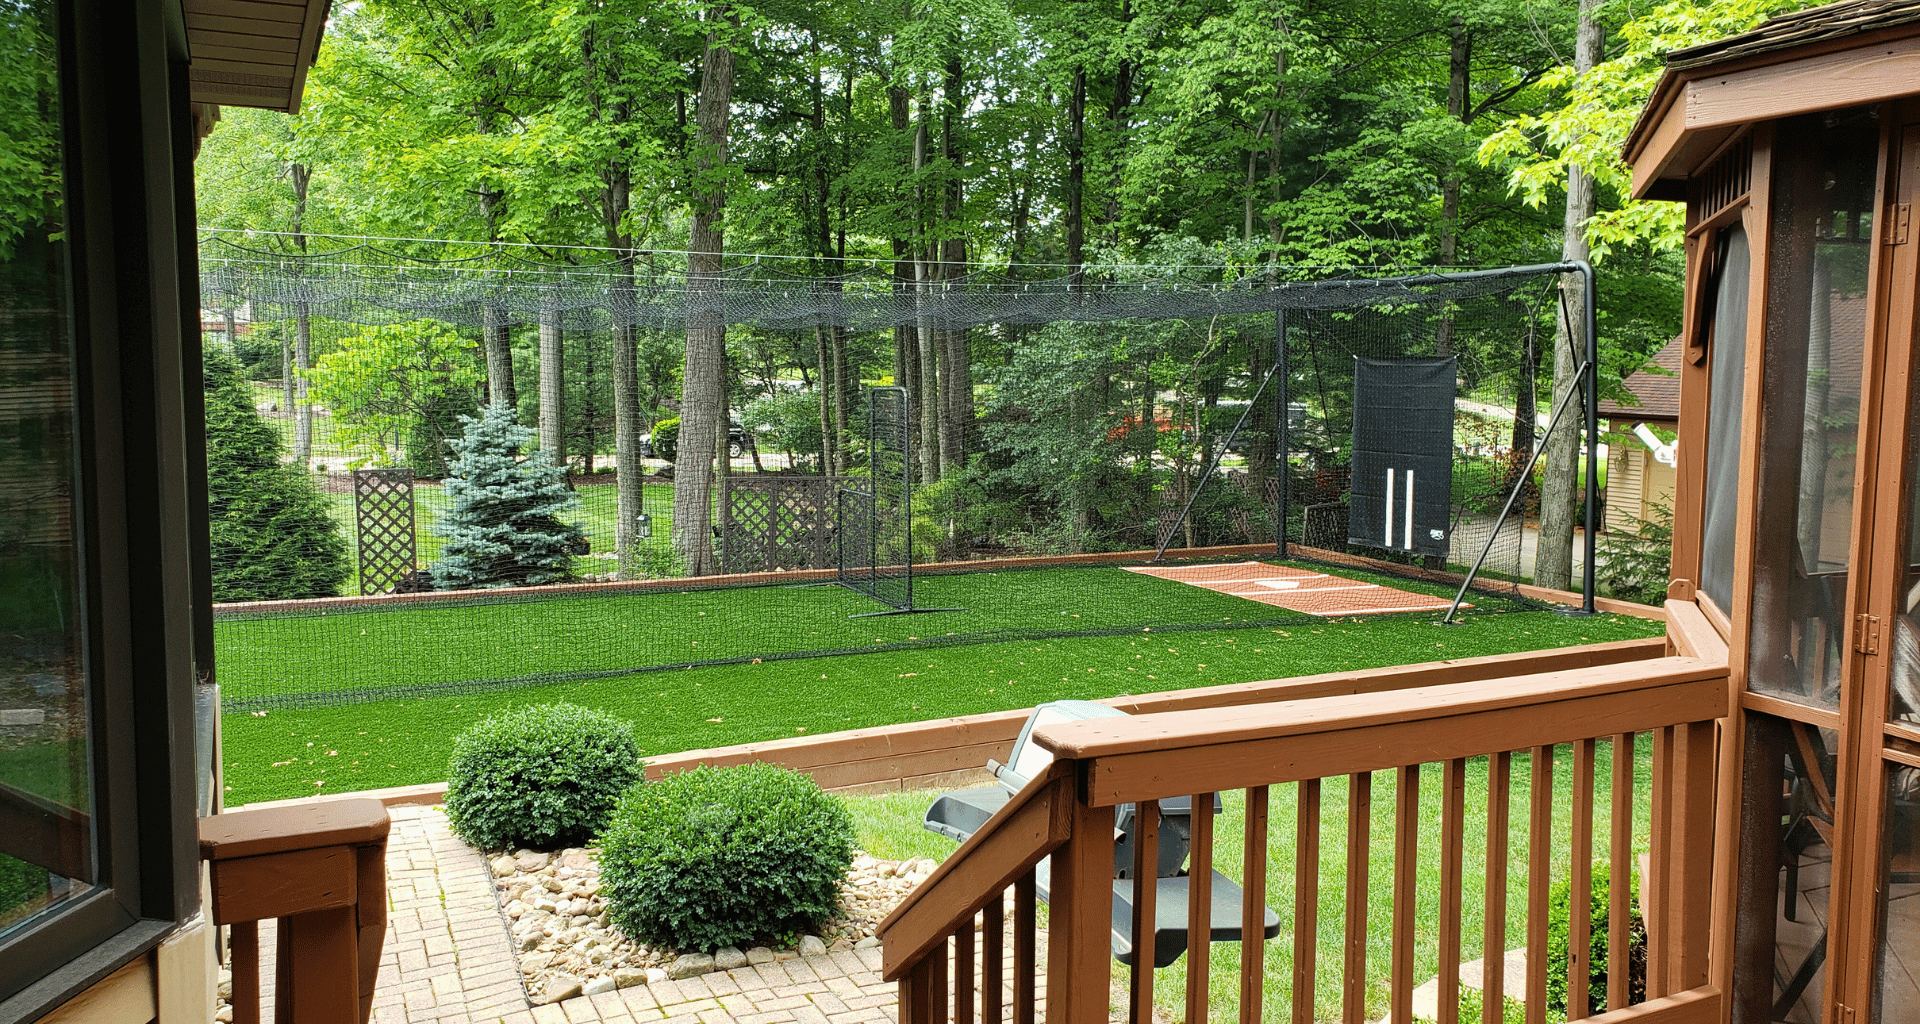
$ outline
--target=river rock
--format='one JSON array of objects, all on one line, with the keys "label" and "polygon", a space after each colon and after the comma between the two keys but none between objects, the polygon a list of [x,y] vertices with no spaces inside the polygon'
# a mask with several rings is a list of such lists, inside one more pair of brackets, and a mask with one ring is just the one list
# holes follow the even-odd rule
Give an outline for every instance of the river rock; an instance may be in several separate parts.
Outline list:
[{"label": "river rock", "polygon": [[748,965],[748,959],[746,954],[736,947],[728,946],[717,950],[713,956],[715,968],[719,970],[730,970],[742,968]]},{"label": "river rock", "polygon": [[681,956],[667,966],[667,977],[672,980],[679,980],[711,972],[714,968],[714,959],[710,954],[690,953]]},{"label": "river rock", "polygon": [[799,941],[797,948],[798,953],[802,956],[818,956],[827,954],[827,947],[825,943],[820,937],[812,935],[803,935]]}]

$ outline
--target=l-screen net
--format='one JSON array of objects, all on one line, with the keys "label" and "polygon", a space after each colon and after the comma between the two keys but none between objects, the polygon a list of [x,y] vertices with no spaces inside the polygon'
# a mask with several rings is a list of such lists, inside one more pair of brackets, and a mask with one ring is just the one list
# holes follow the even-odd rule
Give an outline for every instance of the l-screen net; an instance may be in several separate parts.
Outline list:
[{"label": "l-screen net", "polygon": [[[215,236],[202,245],[203,295],[210,388],[265,428],[327,536],[292,545],[245,474],[223,479],[215,466],[216,639],[229,709],[513,687],[677,667],[1039,637],[1280,626],[1334,615],[1427,614],[1484,550],[1486,563],[1467,599],[1475,615],[1523,608],[1520,519],[1492,528],[1501,504],[1518,487],[1546,412],[1541,354],[1553,335],[1564,265],[1405,278],[1277,270],[1225,280],[1121,270],[1051,280],[977,272],[914,285],[886,266],[817,277],[744,264],[691,289],[681,268],[640,258],[561,268],[485,248],[469,259],[429,261],[369,245],[303,258]],[[567,519],[582,531],[560,584],[503,590],[439,590],[432,571],[455,541],[451,453],[484,403],[510,392],[519,423],[547,430],[521,446],[519,460],[561,465]],[[690,323],[727,323],[734,452],[700,501],[677,464],[675,380]],[[357,520],[355,469],[411,469],[411,528]],[[615,369],[631,349],[644,444],[625,488],[609,470],[619,446]],[[688,576],[690,559],[676,516],[705,516],[708,573]],[[890,607],[955,608],[936,616],[854,617]],[[789,586],[852,572],[863,588]],[[244,421],[209,413],[213,432]]]}]

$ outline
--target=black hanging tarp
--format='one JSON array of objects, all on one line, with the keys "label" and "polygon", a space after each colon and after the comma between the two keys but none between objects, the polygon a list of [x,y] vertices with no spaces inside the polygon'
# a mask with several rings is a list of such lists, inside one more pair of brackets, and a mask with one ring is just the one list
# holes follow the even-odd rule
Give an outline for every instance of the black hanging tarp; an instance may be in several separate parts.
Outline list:
[{"label": "black hanging tarp", "polygon": [[1457,367],[1454,357],[1389,360],[1356,357],[1349,541],[1355,545],[1443,557],[1449,553],[1453,425]]}]

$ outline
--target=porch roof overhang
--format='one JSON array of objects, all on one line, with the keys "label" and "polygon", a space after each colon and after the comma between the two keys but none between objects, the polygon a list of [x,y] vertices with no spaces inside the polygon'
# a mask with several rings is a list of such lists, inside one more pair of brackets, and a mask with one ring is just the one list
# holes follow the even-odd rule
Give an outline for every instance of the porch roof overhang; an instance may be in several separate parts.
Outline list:
[{"label": "porch roof overhang", "polygon": [[181,0],[190,57],[191,100],[197,105],[253,107],[297,113],[306,76],[317,55],[331,0]]},{"label": "porch roof overhang", "polygon": [[1915,0],[1850,0],[1776,18],[1745,34],[1675,52],[1622,150],[1632,170],[1632,193],[1637,199],[1685,200],[1687,180],[1707,165],[1743,127],[1754,122],[1920,94],[1920,3]]}]

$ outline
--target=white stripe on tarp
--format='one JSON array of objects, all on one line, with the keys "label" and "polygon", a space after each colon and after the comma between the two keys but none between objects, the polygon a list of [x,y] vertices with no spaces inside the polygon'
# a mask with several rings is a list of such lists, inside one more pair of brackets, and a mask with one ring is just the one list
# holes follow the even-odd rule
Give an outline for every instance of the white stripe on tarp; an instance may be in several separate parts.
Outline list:
[{"label": "white stripe on tarp", "polygon": [[1393,530],[1392,515],[1394,508],[1394,496],[1395,474],[1390,467],[1386,472],[1386,496],[1384,504],[1385,512],[1385,546],[1390,548],[1392,544]]},{"label": "white stripe on tarp", "polygon": [[1414,470],[1408,469],[1406,475],[1406,485],[1405,492],[1406,512],[1404,525],[1405,547],[1409,552],[1413,548],[1412,539],[1414,512]]}]

